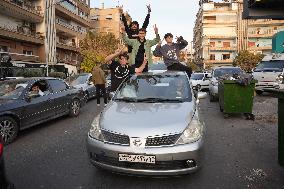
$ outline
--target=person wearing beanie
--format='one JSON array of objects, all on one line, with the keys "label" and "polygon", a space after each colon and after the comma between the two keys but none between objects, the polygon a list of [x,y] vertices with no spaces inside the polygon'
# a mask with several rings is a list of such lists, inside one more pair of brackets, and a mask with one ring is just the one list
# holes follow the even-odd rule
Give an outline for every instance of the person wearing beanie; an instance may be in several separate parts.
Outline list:
[{"label": "person wearing beanie", "polygon": [[[139,28],[139,23],[136,21],[130,22],[132,23],[128,26],[126,18],[124,14],[122,14],[122,22],[123,22],[126,33],[129,39],[136,39],[138,38]],[[141,28],[144,28],[146,31],[146,29],[148,26],[150,17],[151,9],[150,5],[147,5],[148,13]],[[132,51],[132,47],[130,46],[128,46],[128,53],[131,53]]]}]

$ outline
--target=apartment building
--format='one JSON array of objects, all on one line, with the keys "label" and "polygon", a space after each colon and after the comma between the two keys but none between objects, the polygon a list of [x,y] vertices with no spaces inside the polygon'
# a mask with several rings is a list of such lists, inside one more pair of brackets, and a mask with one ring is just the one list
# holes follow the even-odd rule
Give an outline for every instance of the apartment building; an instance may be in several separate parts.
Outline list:
[{"label": "apartment building", "polygon": [[[9,52],[12,56],[12,61],[15,63],[45,63],[45,24],[44,16],[46,8],[45,4],[47,0],[0,0],[0,52]],[[79,62],[79,41],[85,36],[90,24],[89,20],[90,8],[90,0],[71,0],[54,4],[55,8],[56,46],[57,47],[56,52],[57,63],[61,63],[73,65],[77,65]]]},{"label": "apartment building", "polygon": [[243,0],[235,0],[219,2],[215,2],[208,0],[200,0],[200,7],[196,17],[194,32],[194,47],[195,51],[194,60],[206,69],[214,66],[227,65],[232,65],[233,61],[239,51],[248,50],[254,53],[269,53],[272,49],[272,36],[279,31],[284,30],[284,20],[242,20],[243,4]]},{"label": "apartment building", "polygon": [[[91,24],[90,28],[91,31],[99,33],[105,33],[105,34],[109,33],[113,33],[116,37],[116,38],[120,38],[121,36],[120,32],[121,22],[121,16],[123,12],[123,11],[122,7],[118,6],[113,8],[104,8],[103,4],[101,8],[91,8],[90,15]],[[128,13],[124,13],[127,19],[127,20],[131,21],[131,18]]]}]

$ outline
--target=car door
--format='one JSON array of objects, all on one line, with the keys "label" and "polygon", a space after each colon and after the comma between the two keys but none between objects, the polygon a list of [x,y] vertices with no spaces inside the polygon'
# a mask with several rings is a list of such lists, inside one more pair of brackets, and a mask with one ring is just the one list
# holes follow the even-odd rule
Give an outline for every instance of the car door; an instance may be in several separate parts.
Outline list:
[{"label": "car door", "polygon": [[57,117],[66,114],[69,110],[69,103],[71,96],[70,98],[70,93],[67,85],[63,80],[57,79],[49,79],[48,82],[50,87],[52,91],[52,107]]},{"label": "car door", "polygon": [[[24,95],[24,99],[26,102],[26,104],[24,108],[22,119],[23,125],[27,125],[25,126],[28,127],[47,120],[52,118],[54,116],[54,112],[52,111],[51,106],[52,99],[50,98],[48,85],[45,79],[41,79],[31,84],[27,91]],[[29,92],[34,84],[36,84],[37,83],[43,91],[43,95],[35,96],[33,97],[29,96]]]}]

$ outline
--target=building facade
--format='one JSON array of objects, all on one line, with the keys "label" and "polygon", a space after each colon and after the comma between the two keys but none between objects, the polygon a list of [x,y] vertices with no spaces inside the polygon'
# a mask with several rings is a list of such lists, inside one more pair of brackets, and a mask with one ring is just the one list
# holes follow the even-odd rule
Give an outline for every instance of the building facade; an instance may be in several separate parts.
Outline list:
[{"label": "building facade", "polygon": [[275,33],[284,29],[284,21],[278,20],[242,20],[243,3],[242,0],[235,0],[223,2],[204,1],[204,0],[200,2],[200,8],[197,14],[194,30],[194,48],[195,50],[194,59],[196,63],[201,65],[206,69],[215,66],[228,65],[232,65],[234,59],[238,53],[243,50],[248,50],[254,53],[269,53],[272,49],[272,38]]},{"label": "building facade", "polygon": [[[46,7],[46,0],[0,0],[0,52],[7,52],[11,54],[13,63],[45,63],[45,32],[46,26],[45,17]],[[69,1],[65,1],[58,4],[53,3],[55,9],[56,47],[56,63],[63,63],[73,65],[77,65],[79,62],[79,41],[85,36],[90,24],[89,20],[90,8],[90,0],[73,0]]]},{"label": "building facade", "polygon": [[[116,6],[118,7],[112,8],[104,8],[103,4],[101,8],[91,8],[90,14],[90,18],[91,22],[90,30],[97,33],[107,34],[108,33],[112,33],[114,34],[116,38],[121,38],[120,29],[122,25],[121,18],[123,11],[122,7]],[[128,13],[124,13],[128,21],[132,20]]]}]

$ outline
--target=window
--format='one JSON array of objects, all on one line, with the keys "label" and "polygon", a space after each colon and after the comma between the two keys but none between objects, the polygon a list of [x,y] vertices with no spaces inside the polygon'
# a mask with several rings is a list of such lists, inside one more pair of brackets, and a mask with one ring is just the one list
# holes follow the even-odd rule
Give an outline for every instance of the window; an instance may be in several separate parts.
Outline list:
[{"label": "window", "polygon": [[274,30],[277,30],[279,28],[275,27],[274,26]]},{"label": "window", "polygon": [[223,47],[228,48],[226,47],[230,47],[230,42],[223,42]]},{"label": "window", "polygon": [[222,54],[223,61],[224,60],[230,59],[230,54]]},{"label": "window", "polygon": [[27,50],[23,50],[23,54],[28,55],[33,55],[33,51]]},{"label": "window", "polygon": [[215,60],[215,54],[210,54],[210,60]]},{"label": "window", "polygon": [[53,92],[59,92],[67,89],[67,86],[65,82],[60,80],[55,79],[52,79],[48,80],[50,85]]}]

